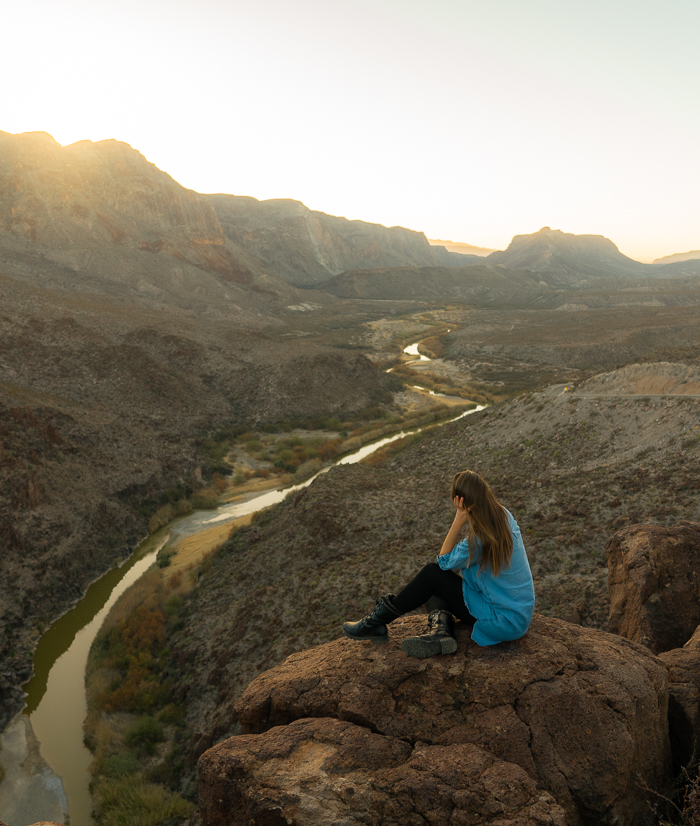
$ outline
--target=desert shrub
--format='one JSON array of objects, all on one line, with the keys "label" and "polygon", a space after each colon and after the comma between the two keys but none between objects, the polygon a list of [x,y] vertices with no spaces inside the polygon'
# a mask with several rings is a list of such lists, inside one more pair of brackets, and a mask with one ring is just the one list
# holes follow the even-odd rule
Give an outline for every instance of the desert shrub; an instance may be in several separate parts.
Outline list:
[{"label": "desert shrub", "polygon": [[165,639],[166,614],[155,604],[142,604],[95,642],[97,654],[98,648],[102,653],[101,667],[115,671],[119,676],[110,687],[101,693],[97,703],[107,712],[118,711],[145,712],[159,703],[166,689],[160,678],[156,656],[160,651]]},{"label": "desert shrub", "polygon": [[219,503],[215,495],[202,492],[194,494],[193,495],[190,500],[193,508],[197,510],[207,510],[216,509]]},{"label": "desert shrub", "polygon": [[[168,587],[172,590],[180,587],[182,583],[182,571],[176,571],[169,577],[168,582]],[[167,603],[166,605],[166,613],[167,611]]]},{"label": "desert shrub", "polygon": [[316,458],[317,459],[311,459],[301,464],[296,470],[294,476],[295,480],[299,481],[309,477],[320,470],[322,466],[322,463],[320,459]]},{"label": "desert shrub", "polygon": [[360,448],[363,444],[362,440],[358,437],[353,437],[346,440],[343,445],[343,450],[347,452],[351,452]]},{"label": "desert shrub", "polygon": [[698,763],[694,755],[688,766],[683,767],[675,780],[674,785],[667,796],[650,789],[646,784],[641,784],[643,789],[657,800],[652,807],[658,826],[700,826],[700,775],[698,771]]},{"label": "desert shrub", "polygon": [[327,442],[318,449],[319,457],[324,460],[329,459],[336,455],[341,442],[340,439],[332,439]]},{"label": "desert shrub", "polygon": [[96,815],[99,826],[160,826],[163,822],[176,818],[185,818],[189,816],[193,808],[192,804],[185,800],[181,796],[162,787],[133,777],[108,780],[100,784],[97,790],[97,802]]},{"label": "desert shrub", "polygon": [[[179,595],[172,595],[165,601],[164,608],[165,611],[170,617],[178,613],[184,604],[184,599]],[[180,576],[180,582],[181,580],[181,574]]]},{"label": "desert shrub", "polygon": [[158,720],[166,724],[175,724],[181,721],[184,717],[185,710],[183,706],[175,703],[169,703],[158,713]]},{"label": "desert shrub", "polygon": [[151,755],[155,750],[155,744],[164,740],[164,731],[162,725],[157,720],[150,716],[144,715],[136,720],[126,733],[125,742],[128,747]]},{"label": "desert shrub", "polygon": [[151,518],[149,521],[148,528],[149,533],[153,533],[160,528],[166,525],[175,515],[176,511],[172,504],[167,504],[159,509]]},{"label": "desert shrub", "polygon": [[106,777],[113,778],[119,778],[133,775],[138,773],[140,769],[140,763],[135,753],[131,751],[117,753],[106,758],[103,767],[103,773]]},{"label": "desert shrub", "polygon": [[174,550],[164,548],[158,553],[157,558],[157,564],[160,569],[170,566],[172,559],[176,553]]},{"label": "desert shrub", "polygon": [[176,502],[175,507],[176,515],[183,515],[187,513],[192,510],[192,506],[190,501],[186,498],[182,498]]}]

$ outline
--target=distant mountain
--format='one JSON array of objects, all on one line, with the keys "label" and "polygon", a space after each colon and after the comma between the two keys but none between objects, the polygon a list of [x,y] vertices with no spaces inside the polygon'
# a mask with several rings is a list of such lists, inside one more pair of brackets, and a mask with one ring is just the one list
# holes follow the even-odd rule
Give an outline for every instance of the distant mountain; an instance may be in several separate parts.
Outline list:
[{"label": "distant mountain", "polygon": [[16,135],[0,132],[0,231],[3,242],[13,241],[27,250],[75,252],[95,247],[136,249],[151,253],[167,252],[177,258],[224,272],[230,264],[224,252],[225,240],[214,210],[204,197],[182,187],[128,145],[114,140],[96,142],[82,141],[63,148],[50,135],[41,132]]},{"label": "distant mountain", "polygon": [[428,239],[431,245],[441,246],[445,247],[448,251],[465,255],[471,255],[479,257],[485,257],[496,250],[476,246],[461,242],[457,242],[434,239]]},{"label": "distant mountain", "polygon": [[689,252],[674,254],[653,260],[653,264],[658,265],[665,265],[674,263],[678,263],[700,259],[700,250],[689,251]]},{"label": "distant mountain", "polygon": [[0,258],[7,273],[13,265],[35,274],[53,269],[53,276],[70,288],[110,289],[185,305],[235,306],[238,312],[255,312],[270,304],[270,294],[291,298],[295,291],[288,285],[312,286],[348,269],[424,265],[461,266],[470,258],[430,245],[423,233],[331,216],[310,210],[298,201],[285,200],[259,201],[253,198],[228,195],[202,195],[181,186],[127,144],[112,140],[96,142],[82,141],[64,148],[45,132],[15,135],[0,131]]},{"label": "distant mountain", "polygon": [[458,267],[478,258],[450,252],[439,246],[432,246],[424,234],[400,227],[387,228],[381,225],[342,218],[311,210],[299,201],[289,200],[259,201],[253,198],[229,195],[210,195],[209,200],[215,210],[227,239],[270,271],[296,285],[305,287],[314,286],[346,270],[435,265]]},{"label": "distant mountain", "polygon": [[125,143],[110,140],[93,143],[86,140],[63,148],[44,132],[15,135],[0,132],[0,272],[27,282],[85,292],[106,294],[134,304],[160,309],[175,306],[183,309],[228,315],[246,327],[272,322],[268,312],[275,307],[269,293],[294,300],[297,292],[281,279],[269,279],[256,260],[251,260],[229,243],[209,199],[180,185]]},{"label": "distant mountain", "polygon": [[345,298],[394,300],[409,299],[477,302],[482,306],[497,301],[510,306],[536,303],[542,306],[557,306],[557,291],[604,285],[615,287],[617,282],[636,283],[671,278],[696,278],[700,273],[700,260],[671,263],[663,266],[640,263],[622,254],[612,241],[602,236],[571,234],[545,227],[535,234],[515,236],[505,251],[496,251],[485,257],[463,256],[470,264],[460,267],[398,267],[349,270],[317,285],[318,289]]},{"label": "distant mountain", "polygon": [[619,252],[614,243],[603,236],[570,234],[545,227],[535,234],[515,236],[506,250],[494,252],[483,261],[489,265],[498,265],[517,270],[530,270],[550,277],[545,280],[565,286],[577,283],[589,278],[646,276],[654,274],[650,266],[633,260]]}]

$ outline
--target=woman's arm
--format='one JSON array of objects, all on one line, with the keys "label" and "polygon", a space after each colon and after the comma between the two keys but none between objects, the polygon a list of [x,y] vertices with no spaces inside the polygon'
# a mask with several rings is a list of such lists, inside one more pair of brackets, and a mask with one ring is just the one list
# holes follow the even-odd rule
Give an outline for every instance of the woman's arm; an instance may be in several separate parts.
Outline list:
[{"label": "woman's arm", "polygon": [[469,521],[468,511],[465,507],[463,498],[455,497],[454,502],[456,509],[455,517],[439,553],[440,556],[451,552],[458,543],[460,534],[464,527]]}]

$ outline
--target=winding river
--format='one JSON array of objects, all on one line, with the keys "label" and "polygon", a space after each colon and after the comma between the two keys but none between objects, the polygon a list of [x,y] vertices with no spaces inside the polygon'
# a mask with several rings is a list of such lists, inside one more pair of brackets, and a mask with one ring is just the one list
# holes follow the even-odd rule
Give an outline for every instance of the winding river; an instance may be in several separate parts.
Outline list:
[{"label": "winding river", "polygon": [[[38,643],[33,659],[34,677],[25,685],[26,709],[9,726],[0,739],[7,758],[21,759],[22,751],[17,751],[16,741],[26,735],[27,742],[37,738],[42,758],[30,778],[13,769],[0,786],[0,818],[13,826],[25,826],[46,819],[62,820],[60,809],[69,810],[71,826],[92,826],[88,767],[93,757],[83,743],[83,724],[87,710],[84,679],[89,649],[107,614],[121,594],[141,577],[154,562],[158,552],[168,541],[176,541],[271,506],[281,501],[292,491],[306,487],[330,468],[325,468],[301,484],[270,491],[243,502],[224,505],[213,511],[196,511],[173,522],[143,541],[121,567],[112,569],[90,586],[82,600],[50,627]],[[335,464],[355,463],[387,444],[423,428],[413,428],[378,440],[340,458]],[[485,408],[479,406],[447,421],[453,421]],[[418,356],[416,343],[403,351]]]}]

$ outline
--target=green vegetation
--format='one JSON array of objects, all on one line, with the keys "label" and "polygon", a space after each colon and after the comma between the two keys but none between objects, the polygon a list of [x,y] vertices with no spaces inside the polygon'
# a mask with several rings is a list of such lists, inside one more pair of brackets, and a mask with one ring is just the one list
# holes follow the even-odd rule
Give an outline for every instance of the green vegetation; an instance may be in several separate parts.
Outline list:
[{"label": "green vegetation", "polygon": [[[235,487],[254,477],[264,478],[294,474],[295,481],[300,481],[318,471],[323,465],[344,454],[358,449],[367,443],[407,428],[413,428],[461,412],[462,408],[437,403],[429,410],[407,415],[377,405],[366,408],[358,413],[261,425],[256,430],[241,426],[218,432],[202,442],[210,460],[218,459],[230,470],[235,466],[232,482]],[[475,405],[464,402],[466,409]]]},{"label": "green vegetation", "polygon": [[167,821],[189,817],[194,803],[182,796],[178,787],[186,745],[191,735],[184,729],[184,708],[172,698],[173,677],[166,671],[170,655],[169,640],[175,639],[182,622],[183,598],[179,592],[183,577],[173,574],[165,584],[156,568],[147,574],[120,599],[93,644],[87,668],[88,718],[86,722],[86,742],[93,754],[91,791],[95,802],[96,821],[101,826],[120,826],[124,825],[157,826]]},{"label": "green vegetation", "polygon": [[155,719],[148,715],[143,715],[136,720],[127,731],[125,738],[126,745],[140,753],[151,755],[155,752],[155,744],[164,741],[164,733],[163,726]]},{"label": "green vegetation", "polygon": [[127,777],[108,779],[101,783],[97,789],[95,814],[97,822],[103,826],[157,826],[175,818],[185,819],[192,813],[193,805],[174,792],[169,791],[158,784],[151,783],[139,777]]},{"label": "green vegetation", "polygon": [[363,460],[363,464],[372,465],[378,464],[401,453],[408,447],[416,443],[424,438],[424,433],[420,432],[406,436],[391,443],[380,449],[375,451]]}]

